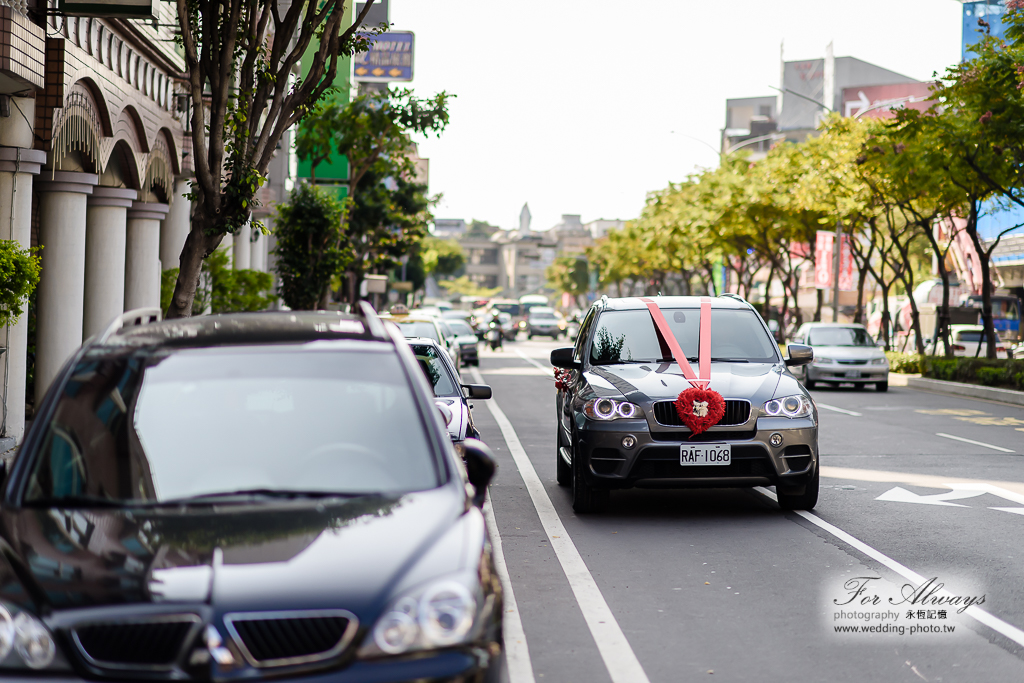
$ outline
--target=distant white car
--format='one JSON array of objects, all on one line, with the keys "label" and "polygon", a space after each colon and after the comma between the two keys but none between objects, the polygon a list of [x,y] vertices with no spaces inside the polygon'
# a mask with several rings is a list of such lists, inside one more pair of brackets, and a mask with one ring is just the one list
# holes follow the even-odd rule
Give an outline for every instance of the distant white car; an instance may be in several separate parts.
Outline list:
[{"label": "distant white car", "polygon": [[[987,353],[987,343],[984,338],[984,327],[980,325],[950,325],[952,351],[954,356],[963,357],[974,357],[985,358]],[[996,343],[996,352],[997,358],[1010,358],[1005,342],[997,338]],[[942,346],[941,341],[936,347],[936,353],[942,353]]]},{"label": "distant white car", "polygon": [[857,386],[874,383],[876,390],[884,392],[888,390],[889,361],[863,325],[835,323],[806,323],[799,328],[791,342],[811,346],[814,351],[814,359],[811,364],[799,368],[793,373],[802,378],[805,386],[810,390],[817,384],[836,386],[842,383],[851,383]]}]

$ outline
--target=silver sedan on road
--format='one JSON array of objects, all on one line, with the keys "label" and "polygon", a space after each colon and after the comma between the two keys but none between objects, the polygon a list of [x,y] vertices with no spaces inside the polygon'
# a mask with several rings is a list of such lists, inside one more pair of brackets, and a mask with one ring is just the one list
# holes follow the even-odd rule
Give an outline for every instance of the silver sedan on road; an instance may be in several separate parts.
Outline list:
[{"label": "silver sedan on road", "polygon": [[800,327],[791,342],[813,347],[814,359],[811,364],[795,370],[803,380],[807,389],[812,389],[817,383],[837,386],[841,383],[851,383],[857,386],[873,383],[878,391],[883,392],[888,390],[889,363],[883,350],[878,347],[863,325],[838,323],[806,323]]}]

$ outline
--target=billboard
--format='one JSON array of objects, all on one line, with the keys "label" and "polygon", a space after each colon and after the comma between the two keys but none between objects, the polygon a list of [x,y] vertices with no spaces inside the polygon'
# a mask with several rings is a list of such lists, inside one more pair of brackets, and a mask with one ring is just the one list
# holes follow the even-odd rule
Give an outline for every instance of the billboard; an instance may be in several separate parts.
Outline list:
[{"label": "billboard", "polygon": [[[819,289],[832,289],[834,285],[833,276],[835,233],[830,231],[818,231],[816,236],[815,253],[815,287]],[[843,234],[840,255],[839,282],[839,290],[844,291],[853,291],[857,290],[855,269],[849,235]]]},{"label": "billboard", "polygon": [[786,62],[783,68],[783,103],[779,118],[779,129],[783,131],[790,130],[815,128],[823,111],[821,105],[826,96],[825,69],[825,59],[804,61]]},{"label": "billboard", "polygon": [[59,0],[58,9],[60,13],[69,16],[108,17],[123,17],[146,18],[155,17],[154,0]]},{"label": "billboard", "polygon": [[355,80],[363,82],[388,82],[413,80],[414,34],[410,32],[389,32],[373,39],[372,45],[368,51],[353,56],[354,72]]},{"label": "billboard", "polygon": [[894,116],[893,109],[910,108],[925,112],[934,102],[929,100],[931,83],[909,82],[905,83],[844,88],[842,92],[843,116],[858,116],[862,118],[890,118]]}]

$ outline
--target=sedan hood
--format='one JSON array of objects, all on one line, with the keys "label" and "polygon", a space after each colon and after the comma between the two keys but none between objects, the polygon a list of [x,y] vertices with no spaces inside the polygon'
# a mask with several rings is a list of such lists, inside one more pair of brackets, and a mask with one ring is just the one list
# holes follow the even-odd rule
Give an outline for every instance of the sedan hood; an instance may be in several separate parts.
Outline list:
[{"label": "sedan hood", "polygon": [[[16,551],[11,563],[20,565],[20,582],[34,599],[53,608],[98,607],[117,604],[206,603],[225,611],[343,607],[357,613],[376,610],[395,584],[465,513],[465,500],[448,487],[402,496],[280,502],[210,507],[111,509],[23,509],[4,513],[5,536]],[[16,584],[4,582],[0,597],[22,603],[25,597]],[[455,552],[452,564],[461,563],[463,554]]]},{"label": "sedan hood", "polygon": [[[597,396],[624,397],[632,402],[642,404],[648,401],[672,400],[690,386],[675,363],[650,363],[600,366],[592,366],[584,375]],[[747,399],[755,406],[771,399],[779,382],[784,366],[766,363],[713,363],[710,388],[718,392],[725,398]]]}]

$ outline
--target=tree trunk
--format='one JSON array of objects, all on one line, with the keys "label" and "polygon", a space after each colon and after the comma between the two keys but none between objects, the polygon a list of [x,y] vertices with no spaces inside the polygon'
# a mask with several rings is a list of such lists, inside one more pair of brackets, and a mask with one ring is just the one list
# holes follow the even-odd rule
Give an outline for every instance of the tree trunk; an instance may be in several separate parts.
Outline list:
[{"label": "tree trunk", "polygon": [[968,233],[979,257],[979,266],[981,270],[982,282],[982,302],[983,334],[986,341],[986,357],[990,359],[996,359],[996,342],[992,309],[992,299],[993,289],[990,277],[989,253],[985,251],[977,231],[977,221],[978,213],[976,200],[971,205],[970,215],[967,228]]},{"label": "tree trunk", "polygon": [[952,350],[949,337],[950,314],[949,310],[950,288],[950,275],[946,267],[945,260],[948,249],[943,252],[934,233],[930,226],[922,226],[936,255],[936,263],[942,283],[942,301],[938,310],[936,334],[932,344],[932,355],[937,351],[938,342],[940,337],[943,343],[944,351],[944,356],[948,358],[952,357]]},{"label": "tree trunk", "polygon": [[190,317],[203,263],[206,257],[218,247],[225,235],[222,233],[211,236],[206,233],[205,227],[213,225],[215,221],[201,215],[201,205],[195,208],[192,220],[192,228],[187,237],[180,256],[179,272],[170,304],[166,315],[167,319],[183,318]]},{"label": "tree trunk", "polygon": [[813,322],[820,322],[823,304],[823,298],[824,298],[822,289],[816,289],[816,307]]}]

